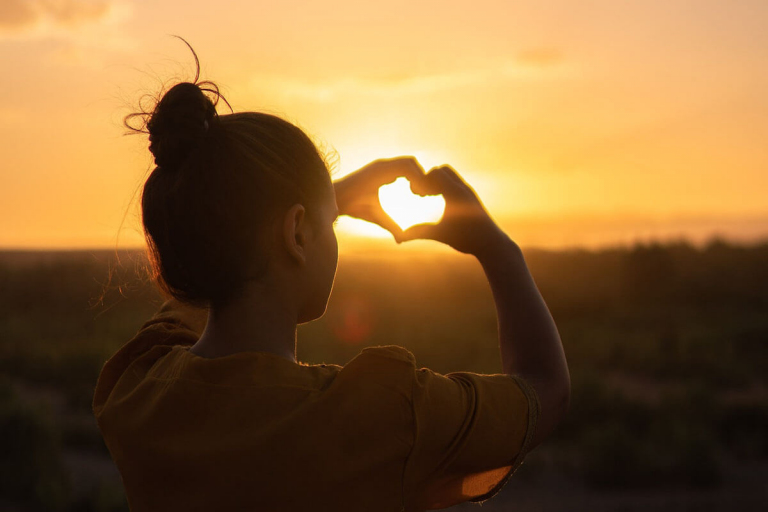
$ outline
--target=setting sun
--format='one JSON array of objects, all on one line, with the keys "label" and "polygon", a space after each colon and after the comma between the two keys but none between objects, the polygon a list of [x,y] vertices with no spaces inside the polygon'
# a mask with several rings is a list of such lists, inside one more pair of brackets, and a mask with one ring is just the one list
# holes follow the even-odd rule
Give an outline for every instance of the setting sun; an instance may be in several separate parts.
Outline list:
[{"label": "setting sun", "polygon": [[382,186],[379,190],[379,200],[384,211],[404,230],[416,224],[431,223],[438,223],[443,215],[446,200],[440,195],[419,197],[411,192],[409,180],[399,177],[394,183]]}]

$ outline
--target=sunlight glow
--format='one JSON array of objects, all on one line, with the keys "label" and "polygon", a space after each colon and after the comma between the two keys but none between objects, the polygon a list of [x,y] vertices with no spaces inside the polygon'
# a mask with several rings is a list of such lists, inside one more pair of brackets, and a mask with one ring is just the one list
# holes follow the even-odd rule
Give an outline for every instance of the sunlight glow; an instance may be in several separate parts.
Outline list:
[{"label": "sunlight glow", "polygon": [[392,235],[386,230],[375,224],[358,219],[346,216],[340,216],[336,223],[336,229],[337,233],[343,236],[380,238],[381,239],[392,238]]},{"label": "sunlight glow", "polygon": [[[319,146],[335,181],[377,159],[414,155],[426,171],[449,163],[475,191],[490,214],[518,244],[553,248],[623,244],[636,239],[682,237],[701,242],[714,235],[753,244],[768,238],[768,154],[762,134],[768,132],[768,94],[764,20],[768,15],[768,2],[703,2],[707,8],[688,9],[685,2],[611,2],[610,16],[590,16],[567,1],[455,3],[438,10],[429,2],[407,2],[408,16],[364,2],[341,0],[330,9],[320,2],[276,2],[267,10],[257,2],[236,0],[238,16],[208,9],[206,2],[185,2],[185,23],[171,31],[185,38],[197,50],[203,79],[216,82],[236,112],[253,111],[278,115],[302,129]],[[194,59],[185,44],[147,20],[148,3],[131,0],[0,0],[0,60],[15,73],[5,73],[0,108],[0,183],[0,247],[21,248],[144,247],[141,220],[141,188],[153,166],[146,137],[123,137],[122,117],[177,81],[194,78]],[[339,223],[338,233],[354,250],[421,245],[396,244],[391,234],[372,224],[348,218]],[[152,2],[153,20],[175,19],[179,2]],[[424,37],[423,28],[435,25],[453,37]],[[222,102],[219,114],[230,112]]]},{"label": "sunlight glow", "polygon": [[394,182],[379,188],[379,202],[386,213],[403,229],[419,224],[428,223],[438,223],[442,217],[445,207],[445,199],[440,195],[422,197],[411,193],[410,182],[404,178],[399,178]]}]

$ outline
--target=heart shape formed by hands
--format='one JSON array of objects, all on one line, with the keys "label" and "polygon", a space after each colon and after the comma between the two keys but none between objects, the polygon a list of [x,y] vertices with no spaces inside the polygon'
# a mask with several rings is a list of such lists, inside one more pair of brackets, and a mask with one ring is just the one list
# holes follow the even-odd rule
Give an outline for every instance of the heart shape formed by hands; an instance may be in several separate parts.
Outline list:
[{"label": "heart shape formed by hands", "polygon": [[379,202],[385,213],[389,215],[401,229],[405,230],[414,225],[421,224],[434,224],[439,223],[443,215],[445,207],[445,200],[442,195],[419,196],[412,193],[410,187],[410,183],[406,178],[400,177],[390,184],[381,186],[378,193]]}]

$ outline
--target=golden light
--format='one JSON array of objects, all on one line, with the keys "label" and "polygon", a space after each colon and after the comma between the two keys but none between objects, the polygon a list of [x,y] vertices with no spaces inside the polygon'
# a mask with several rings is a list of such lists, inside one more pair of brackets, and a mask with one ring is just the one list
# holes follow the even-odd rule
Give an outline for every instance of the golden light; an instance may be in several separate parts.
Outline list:
[{"label": "golden light", "polygon": [[[406,155],[413,155],[427,171],[434,166],[443,164],[452,160],[452,153],[443,151],[435,153],[428,149],[418,148],[396,142],[383,140],[377,140],[375,145],[368,141],[356,139],[351,133],[336,146],[340,158],[339,166],[333,174],[333,179],[337,180],[379,158],[389,158]],[[340,240],[344,240],[345,247],[375,240],[392,240],[392,234],[375,224],[350,217],[343,216],[338,219],[336,226],[336,231]],[[412,196],[407,180],[405,186],[399,185],[406,193],[391,193],[394,197]],[[444,204],[440,208],[440,213],[432,217],[432,221],[427,218],[426,222],[436,222],[441,217]],[[402,223],[393,217],[400,227],[414,225],[405,219],[401,219]],[[414,196],[417,200],[428,199]],[[392,201],[397,204],[404,201]],[[382,204],[386,212],[388,207]],[[401,209],[393,206],[392,210]]]},{"label": "golden light", "polygon": [[441,195],[421,197],[412,193],[410,189],[410,182],[404,178],[399,178],[394,182],[379,188],[379,201],[385,212],[404,230],[416,224],[431,223],[438,223],[442,217],[445,206],[445,200]]},{"label": "golden light", "polygon": [[339,236],[355,239],[363,237],[382,239],[392,239],[392,235],[386,230],[375,224],[358,219],[346,216],[340,216],[336,223],[336,231]]}]

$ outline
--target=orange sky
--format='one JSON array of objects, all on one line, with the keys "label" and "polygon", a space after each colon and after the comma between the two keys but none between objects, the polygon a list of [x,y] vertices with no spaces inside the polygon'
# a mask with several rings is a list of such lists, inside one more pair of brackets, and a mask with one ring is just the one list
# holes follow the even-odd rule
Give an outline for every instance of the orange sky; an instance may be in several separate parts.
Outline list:
[{"label": "orange sky", "polygon": [[[474,186],[495,218],[523,245],[550,247],[628,243],[636,239],[686,236],[700,241],[716,233],[744,241],[768,236],[768,37],[768,3],[763,0],[635,1],[392,1],[384,4],[349,0],[257,2],[252,1],[4,0],[0,4],[0,164],[0,247],[126,247],[141,244],[136,195],[150,163],[146,139],[123,136],[120,119],[143,92],[156,92],[159,81],[192,77],[192,61],[184,45],[167,34],[180,34],[193,44],[201,58],[204,78],[216,80],[236,110],[265,110],[282,115],[306,129],[322,146],[337,153],[339,176],[375,158],[415,153],[426,167],[450,162]],[[352,232],[374,232],[346,221],[340,227],[342,239],[362,243]]]}]

